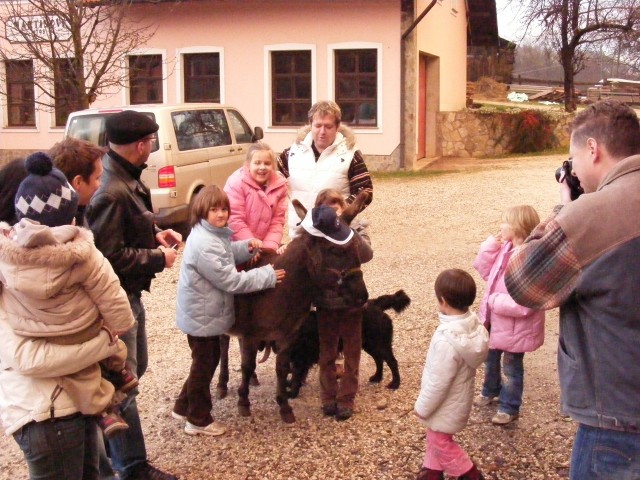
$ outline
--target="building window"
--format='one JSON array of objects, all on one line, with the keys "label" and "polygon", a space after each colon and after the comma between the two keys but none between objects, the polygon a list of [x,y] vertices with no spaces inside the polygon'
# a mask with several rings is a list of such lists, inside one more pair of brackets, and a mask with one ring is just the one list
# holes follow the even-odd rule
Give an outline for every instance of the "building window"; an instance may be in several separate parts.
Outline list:
[{"label": "building window", "polygon": [[5,62],[6,76],[6,83],[8,118],[8,126],[35,126],[34,80],[33,63],[31,60],[13,60]]},{"label": "building window", "polygon": [[162,55],[135,55],[129,57],[129,72],[130,104],[163,103]]},{"label": "building window", "polygon": [[272,51],[271,56],[272,110],[272,126],[288,126],[303,125],[307,123],[307,114],[311,106],[311,51]]},{"label": "building window", "polygon": [[55,62],[54,72],[55,122],[55,126],[64,126],[68,117],[71,112],[81,109],[81,104],[75,80],[75,73],[79,63],[72,59],[57,59]]},{"label": "building window", "polygon": [[342,110],[342,121],[352,126],[377,126],[377,49],[357,49],[355,50],[335,50],[335,100],[340,106]]},{"label": "building window", "polygon": [[185,102],[209,102],[220,103],[220,57],[219,53],[199,53],[197,54],[185,54],[183,58],[184,60],[184,70]]}]

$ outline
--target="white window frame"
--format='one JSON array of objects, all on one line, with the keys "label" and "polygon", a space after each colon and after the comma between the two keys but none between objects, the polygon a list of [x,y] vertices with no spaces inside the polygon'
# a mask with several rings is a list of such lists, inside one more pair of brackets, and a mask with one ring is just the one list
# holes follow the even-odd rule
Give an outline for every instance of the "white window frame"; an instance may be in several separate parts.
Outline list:
[{"label": "white window frame", "polygon": [[163,92],[162,99],[162,104],[168,104],[168,74],[167,55],[165,49],[159,49],[153,48],[151,49],[131,50],[124,59],[123,70],[125,74],[125,88],[122,89],[122,105],[131,105],[130,98],[129,71],[129,57],[133,56],[152,55],[161,55],[162,63],[162,86]]},{"label": "white window frame", "polygon": [[224,63],[224,47],[208,46],[193,46],[191,47],[185,47],[180,49],[176,49],[176,57],[178,60],[175,71],[176,81],[176,103],[185,103],[185,88],[183,75],[184,67],[184,55],[189,54],[198,54],[215,53],[219,54],[220,64],[220,103],[225,105],[226,101]]},{"label": "white window frame", "polygon": [[264,118],[263,123],[265,132],[296,132],[301,126],[283,127],[273,127],[271,122],[272,116],[272,90],[271,67],[271,52],[278,51],[311,51],[311,102],[312,106],[316,102],[317,90],[317,59],[316,44],[290,43],[292,44],[283,44],[265,45],[264,50],[264,97],[265,101],[264,106]]},{"label": "white window frame", "polygon": [[377,110],[377,125],[373,127],[349,126],[349,128],[362,134],[379,134],[383,132],[382,126],[383,110],[382,94],[383,90],[383,56],[382,58],[383,47],[382,43],[376,42],[345,42],[343,43],[328,44],[327,49],[328,73],[327,85],[328,87],[328,97],[335,101],[335,50],[342,50],[376,49],[377,53],[377,102],[376,106]]}]

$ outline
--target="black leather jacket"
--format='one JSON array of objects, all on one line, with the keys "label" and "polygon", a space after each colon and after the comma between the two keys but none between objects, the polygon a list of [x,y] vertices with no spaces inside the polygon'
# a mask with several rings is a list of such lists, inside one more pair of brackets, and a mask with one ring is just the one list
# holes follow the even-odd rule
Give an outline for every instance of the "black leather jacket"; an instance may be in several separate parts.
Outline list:
[{"label": "black leather jacket", "polygon": [[165,258],[156,241],[155,236],[158,230],[155,225],[149,189],[130,172],[134,167],[121,163],[127,161],[110,150],[103,158],[104,171],[100,187],[91,200],[86,216],[88,224],[94,234],[96,246],[110,262],[126,292],[140,294],[142,290],[149,290],[151,281],[165,266]]}]

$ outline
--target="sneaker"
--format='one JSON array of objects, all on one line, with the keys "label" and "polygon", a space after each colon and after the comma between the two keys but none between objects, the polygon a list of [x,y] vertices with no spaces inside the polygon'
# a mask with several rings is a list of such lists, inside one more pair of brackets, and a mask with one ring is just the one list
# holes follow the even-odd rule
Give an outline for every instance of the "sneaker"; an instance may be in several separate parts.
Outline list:
[{"label": "sneaker", "polygon": [[171,414],[172,418],[173,418],[180,421],[186,421],[186,416],[181,415],[177,413],[174,411],[172,411]]},{"label": "sneaker", "polygon": [[226,428],[220,423],[214,422],[204,427],[200,427],[193,424],[187,421],[185,427],[185,432],[190,435],[200,435],[218,436],[222,435],[226,432]]},{"label": "sneaker", "polygon": [[341,421],[343,421],[349,419],[353,414],[353,409],[348,407],[338,407],[338,408],[337,412],[335,416],[336,420]]},{"label": "sneaker", "polygon": [[139,383],[137,376],[133,372],[128,365],[124,365],[126,366],[111,380],[115,388],[123,393],[127,393],[137,387]]},{"label": "sneaker", "polygon": [[497,397],[487,397],[483,395],[478,395],[474,400],[473,404],[476,406],[483,407],[487,406],[497,401]]},{"label": "sneaker", "polygon": [[519,415],[517,414],[512,415],[505,412],[498,411],[491,420],[493,424],[501,425],[505,425],[510,423],[518,418]]},{"label": "sneaker", "polygon": [[124,420],[119,414],[113,411],[103,412],[102,416],[98,420],[98,424],[103,433],[106,438],[111,438],[112,436],[129,428],[128,424]]},{"label": "sneaker", "polygon": [[322,406],[322,411],[325,416],[335,416],[338,411],[337,405],[334,403],[329,403],[331,404],[326,404]]},{"label": "sneaker", "polygon": [[163,472],[149,463],[146,462],[136,467],[126,478],[130,479],[141,480],[178,480],[177,476]]}]

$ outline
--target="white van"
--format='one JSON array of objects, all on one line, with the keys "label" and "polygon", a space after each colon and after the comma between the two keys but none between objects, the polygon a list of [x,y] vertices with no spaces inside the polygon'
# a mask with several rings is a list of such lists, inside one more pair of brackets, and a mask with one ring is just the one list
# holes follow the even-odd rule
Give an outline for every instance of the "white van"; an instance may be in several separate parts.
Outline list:
[{"label": "white van", "polygon": [[188,222],[190,202],[202,187],[213,184],[223,187],[229,175],[241,166],[246,157],[246,152],[251,143],[263,138],[263,130],[257,126],[253,131],[241,114],[233,107],[216,104],[182,104],[178,105],[138,105],[77,111],[70,114],[66,125],[65,136],[89,141],[101,146],[106,146],[108,141],[105,130],[105,119],[110,115],[126,110],[134,110],[148,115],[160,126],[146,168],[142,174],[142,180],[150,188],[156,221],[162,227]]}]

